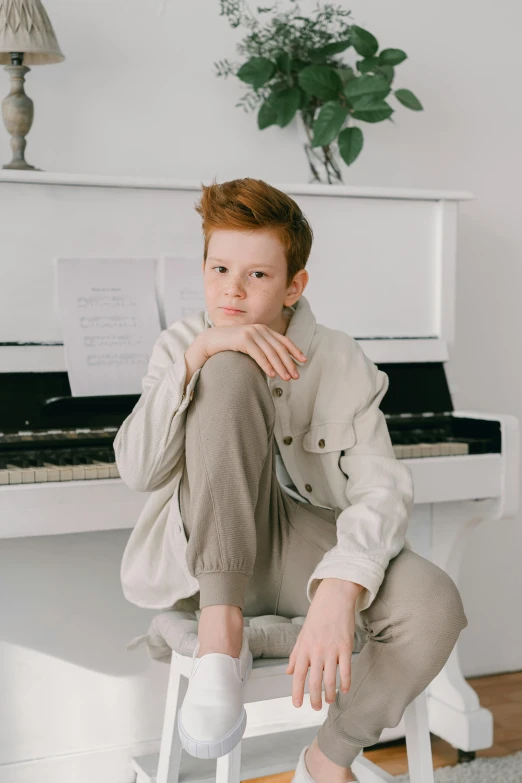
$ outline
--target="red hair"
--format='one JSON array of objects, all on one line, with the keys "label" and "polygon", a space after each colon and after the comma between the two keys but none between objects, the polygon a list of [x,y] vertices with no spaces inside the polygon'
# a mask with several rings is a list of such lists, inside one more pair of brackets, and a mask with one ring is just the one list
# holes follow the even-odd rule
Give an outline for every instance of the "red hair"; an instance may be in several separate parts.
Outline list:
[{"label": "red hair", "polygon": [[195,205],[195,209],[202,218],[202,229],[204,237],[204,261],[206,262],[210,237],[214,229],[222,229],[242,231],[267,229],[277,236],[284,250],[287,262],[287,286],[289,286],[297,272],[305,267],[310,253],[313,240],[312,229],[297,203],[286,194],[263,181],[251,178],[242,178],[219,184],[214,180],[209,186],[202,185],[202,197]]}]

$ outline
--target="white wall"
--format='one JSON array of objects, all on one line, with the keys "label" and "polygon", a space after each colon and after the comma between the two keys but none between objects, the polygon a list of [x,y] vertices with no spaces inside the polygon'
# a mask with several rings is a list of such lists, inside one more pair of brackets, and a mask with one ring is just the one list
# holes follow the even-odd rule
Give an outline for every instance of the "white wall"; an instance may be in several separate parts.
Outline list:
[{"label": "white wall", "polygon": [[[513,0],[495,5],[495,18],[502,20],[502,37],[492,36],[493,15],[470,1],[425,4],[408,0],[392,5],[384,0],[346,2],[356,23],[371,30],[384,46],[404,48],[410,59],[398,67],[396,85],[412,88],[424,105],[424,113],[412,113],[398,104],[394,122],[364,127],[366,143],[359,161],[344,172],[346,184],[443,188],[473,191],[477,199],[460,206],[456,345],[448,370],[455,387],[455,407],[512,413],[522,419],[520,347],[521,313],[519,302],[522,234],[516,173],[522,169],[522,154],[519,142],[522,110],[518,95],[518,33],[522,20],[522,8]],[[27,161],[49,171],[166,176],[205,182],[249,176],[275,181],[307,181],[306,159],[297,141],[295,125],[258,131],[254,115],[233,107],[242,92],[238,80],[216,78],[212,62],[225,57],[235,59],[234,44],[244,33],[230,28],[219,12],[218,0],[192,0],[188,3],[167,2],[164,17],[156,16],[156,0],[91,0],[87,3],[47,0],[45,4],[67,60],[59,65],[33,68],[26,78],[27,93],[35,100],[35,122],[28,138]],[[117,630],[111,638],[111,612],[104,621],[103,580],[113,580],[108,592],[117,593],[119,559],[128,534],[117,532],[48,539],[44,553],[37,556],[28,539],[1,543],[0,550],[4,564],[16,555],[32,565],[24,575],[34,581],[35,607],[46,607],[44,617],[34,611],[32,624],[48,623],[50,641],[44,666],[41,652],[32,653],[31,627],[14,639],[12,630],[21,626],[7,613],[2,637],[21,646],[18,658],[5,646],[5,667],[27,672],[28,691],[19,695],[30,706],[32,698],[49,699],[50,717],[41,709],[29,730],[29,707],[21,727],[10,726],[6,709],[0,740],[0,764],[14,764],[41,754],[70,754],[97,746],[109,753],[121,746],[158,738],[160,715],[145,715],[139,733],[128,716],[137,705],[128,704],[129,682],[148,666],[136,652],[124,678],[109,683],[110,669],[96,679],[91,674],[121,655],[122,642],[147,626],[149,614],[120,601]],[[520,518],[476,530],[464,556],[461,590],[471,625],[461,635],[460,652],[465,676],[521,669],[522,633],[518,598],[522,591]],[[83,685],[112,693],[127,717],[118,725],[106,726],[86,744],[80,721],[89,708],[83,705],[63,723],[72,727],[63,744],[50,747],[45,738],[74,702],[74,690],[64,693],[67,671],[54,665],[64,653],[67,617],[75,635],[70,649]],[[52,589],[42,591],[35,564],[55,575],[56,598],[62,597],[71,576],[77,576],[68,614],[53,617]],[[91,639],[80,637],[78,611],[99,612],[100,622],[109,623],[102,647],[93,649]],[[74,568],[67,574],[52,571],[58,553],[82,569],[85,554],[92,569],[83,582]],[[16,574],[3,572],[2,601],[16,589]],[[7,133],[0,127],[0,161],[10,159]],[[162,693],[164,672],[146,675]],[[10,766],[10,780],[28,781],[25,773]],[[8,79],[3,73],[1,95],[8,92]],[[37,740],[18,740],[26,732]]]}]

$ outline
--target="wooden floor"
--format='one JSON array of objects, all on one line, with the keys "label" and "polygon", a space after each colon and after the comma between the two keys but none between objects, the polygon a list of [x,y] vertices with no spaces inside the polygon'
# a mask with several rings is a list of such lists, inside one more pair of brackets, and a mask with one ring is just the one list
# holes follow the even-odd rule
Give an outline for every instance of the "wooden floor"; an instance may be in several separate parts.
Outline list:
[{"label": "wooden floor", "polygon": [[[500,757],[522,750],[522,671],[506,674],[477,678],[468,678],[468,682],[477,691],[481,705],[492,711],[494,718],[494,744],[491,748],[477,751],[477,757],[486,756]],[[367,750],[364,755],[394,776],[408,772],[404,738],[390,743],[375,750]],[[444,741],[432,735],[432,747],[434,768],[457,764],[457,750]],[[290,783],[293,773],[289,772],[252,781],[252,783]]]}]

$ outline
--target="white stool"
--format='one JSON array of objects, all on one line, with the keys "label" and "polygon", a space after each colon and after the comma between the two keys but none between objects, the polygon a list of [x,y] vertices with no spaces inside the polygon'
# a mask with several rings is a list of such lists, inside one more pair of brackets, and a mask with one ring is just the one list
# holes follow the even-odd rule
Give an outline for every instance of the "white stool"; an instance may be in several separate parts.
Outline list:
[{"label": "white stool", "polygon": [[[173,651],[170,666],[170,672],[159,758],[156,773],[142,769],[137,758],[132,762],[137,774],[136,783],[178,783],[182,748],[178,734],[177,723],[178,712],[186,692],[192,664],[192,658]],[[433,783],[434,778],[426,702],[426,692],[422,692],[405,710],[404,720],[410,783]],[[245,703],[262,701],[292,695],[292,677],[286,674],[288,659],[254,659],[252,672],[245,688]],[[229,754],[217,759],[215,778],[216,783],[240,783],[241,743]],[[362,751],[352,764],[353,773],[361,783],[393,783],[394,778],[362,755]],[[308,677],[304,691],[308,694]]]}]

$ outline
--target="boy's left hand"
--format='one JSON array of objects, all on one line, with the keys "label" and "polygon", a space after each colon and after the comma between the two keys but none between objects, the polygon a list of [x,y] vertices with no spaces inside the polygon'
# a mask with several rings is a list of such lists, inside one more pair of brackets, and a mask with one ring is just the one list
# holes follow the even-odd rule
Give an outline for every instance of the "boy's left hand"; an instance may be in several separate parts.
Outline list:
[{"label": "boy's left hand", "polygon": [[351,659],[353,648],[355,628],[355,606],[357,597],[364,587],[356,583],[334,578],[325,578],[320,583],[313,598],[304,623],[290,657],[286,673],[293,674],[292,700],[294,706],[300,707],[303,701],[305,680],[310,666],[309,689],[312,708],[319,711],[322,706],[322,684],[324,672],[325,699],[326,703],[334,703],[336,695],[336,683],[337,665],[339,664],[341,690],[345,693],[349,691],[351,679]]}]

